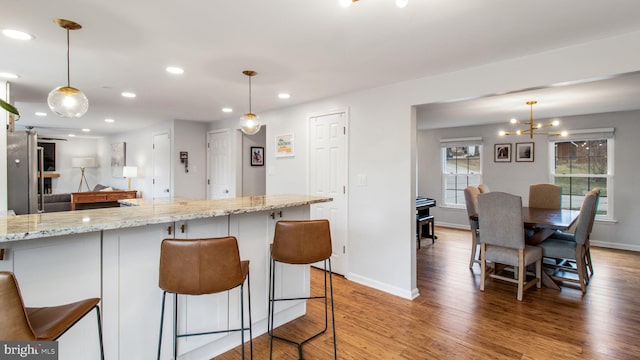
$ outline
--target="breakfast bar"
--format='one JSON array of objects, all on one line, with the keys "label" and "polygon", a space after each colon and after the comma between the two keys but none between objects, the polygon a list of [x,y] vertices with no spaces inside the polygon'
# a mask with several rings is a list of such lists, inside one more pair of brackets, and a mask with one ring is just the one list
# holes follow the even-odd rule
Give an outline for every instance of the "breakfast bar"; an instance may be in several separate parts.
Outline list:
[{"label": "breakfast bar", "polygon": [[[50,306],[92,297],[101,297],[105,354],[106,359],[153,359],[156,355],[160,319],[161,291],[158,285],[158,267],[161,241],[166,238],[189,239],[232,235],[238,238],[241,259],[250,259],[253,326],[254,337],[267,331],[267,298],[269,245],[272,240],[275,223],[281,219],[309,219],[311,205],[333,200],[329,198],[303,195],[269,195],[212,200],[169,199],[152,201],[140,199],[123,200],[128,206],[99,209],[0,217],[0,249],[4,250],[0,270],[15,272],[26,306]],[[179,314],[178,331],[195,332],[215,328],[236,327],[240,322],[239,291],[235,289],[225,293],[178,299]],[[95,319],[84,318],[59,339],[60,359],[99,359]],[[211,358],[238,345],[240,336],[236,333],[184,339],[179,345],[180,359],[196,359]],[[293,268],[278,272],[284,277],[280,283],[285,285],[275,291],[286,296],[303,296],[309,293],[309,268]],[[300,301],[276,307],[276,327],[306,313],[305,303]],[[168,336],[161,346],[168,350],[171,345]],[[163,358],[169,358],[170,351],[163,351]],[[164,322],[173,322],[168,312]]]}]

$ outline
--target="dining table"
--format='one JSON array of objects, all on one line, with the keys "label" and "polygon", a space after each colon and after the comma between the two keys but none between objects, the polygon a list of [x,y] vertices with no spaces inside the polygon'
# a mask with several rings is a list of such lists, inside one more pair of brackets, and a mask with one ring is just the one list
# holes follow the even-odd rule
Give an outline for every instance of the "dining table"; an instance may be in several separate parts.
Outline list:
[{"label": "dining table", "polygon": [[[557,231],[564,231],[569,229],[577,220],[580,212],[578,210],[560,209],[551,209],[528,207],[522,207],[523,222],[525,229],[529,231],[533,230],[532,235],[526,237],[525,242],[530,245],[537,245],[552,235]],[[542,282],[546,287],[560,290],[559,285],[549,276],[543,270],[542,275]],[[478,221],[478,214],[468,216],[473,220]]]}]

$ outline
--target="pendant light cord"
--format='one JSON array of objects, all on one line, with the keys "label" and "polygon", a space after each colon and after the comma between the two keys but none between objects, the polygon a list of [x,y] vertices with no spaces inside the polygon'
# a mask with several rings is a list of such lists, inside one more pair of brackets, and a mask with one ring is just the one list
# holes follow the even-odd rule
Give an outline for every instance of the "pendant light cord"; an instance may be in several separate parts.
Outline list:
[{"label": "pendant light cord", "polygon": [[69,30],[68,28],[66,29],[67,35],[67,87],[70,87],[70,47],[69,34]]},{"label": "pendant light cord", "polygon": [[252,100],[251,83],[251,77],[253,76],[249,76],[249,113],[253,114],[252,111],[251,104]]}]

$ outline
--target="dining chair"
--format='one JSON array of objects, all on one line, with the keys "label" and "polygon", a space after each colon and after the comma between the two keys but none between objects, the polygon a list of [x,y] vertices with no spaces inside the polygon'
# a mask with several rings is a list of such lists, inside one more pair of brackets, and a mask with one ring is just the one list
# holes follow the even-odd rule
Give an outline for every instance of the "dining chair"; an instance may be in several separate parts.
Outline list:
[{"label": "dining chair", "polygon": [[[534,285],[541,288],[541,270],[542,248],[525,244],[523,215],[522,214],[522,199],[518,196],[501,192],[491,192],[478,195],[478,212],[479,226],[482,230],[481,255],[481,273],[480,290],[484,291],[487,273],[487,262],[514,266],[517,276],[507,276],[497,273],[488,274],[490,277],[517,284],[517,301],[522,301],[524,291]],[[526,276],[526,267],[531,264],[535,264],[535,279],[527,281]]]},{"label": "dining chair", "polygon": [[479,184],[478,187],[479,192],[482,193],[486,193],[490,192],[490,191],[489,187],[485,184]]},{"label": "dining chair", "polygon": [[472,241],[470,261],[469,262],[469,268],[471,269],[474,263],[480,264],[480,260],[476,258],[477,249],[479,242],[479,227],[478,220],[472,219],[472,216],[477,216],[478,212],[477,205],[477,198],[480,193],[479,187],[471,186],[467,186],[464,190],[465,202],[468,215]]},{"label": "dining chair", "polygon": [[97,322],[97,329],[99,340],[101,359],[104,359],[101,322],[99,306],[100,298],[91,298],[63,305],[33,308],[24,306],[22,297],[17,280],[12,272],[2,271],[0,275],[0,325],[0,340],[7,341],[55,341],[92,310],[96,310]]},{"label": "dining chair", "polygon": [[[551,258],[555,260],[552,266],[554,272],[549,275],[554,279],[571,282],[579,284],[584,294],[589,281],[589,271],[593,276],[593,269],[589,246],[589,239],[595,218],[600,193],[599,189],[593,189],[586,194],[583,200],[577,222],[574,234],[569,233],[557,232],[538,245],[543,250],[543,257],[547,258]],[[567,273],[577,273],[578,279],[567,275]]]},{"label": "dining chair", "polygon": [[530,185],[529,194],[529,199],[528,206],[534,208],[557,209],[561,209],[561,187],[553,184],[536,184]]}]

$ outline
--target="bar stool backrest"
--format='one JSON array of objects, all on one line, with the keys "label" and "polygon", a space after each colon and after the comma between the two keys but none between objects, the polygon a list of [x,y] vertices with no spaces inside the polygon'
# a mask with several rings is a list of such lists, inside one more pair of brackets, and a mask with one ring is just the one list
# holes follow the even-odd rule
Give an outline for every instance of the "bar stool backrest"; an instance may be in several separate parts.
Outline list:
[{"label": "bar stool backrest", "polygon": [[22,341],[35,340],[36,337],[30,325],[26,314],[22,297],[16,280],[12,272],[0,272],[0,325],[0,339],[7,341]]},{"label": "bar stool backrest", "polygon": [[316,220],[284,221],[285,220],[276,222],[274,240],[271,249],[271,254],[273,259],[280,262],[292,264],[310,264],[330,258],[332,250],[329,220]]},{"label": "bar stool backrest", "polygon": [[236,237],[230,237],[183,240],[163,239],[161,246],[159,277],[159,287],[168,292],[173,293],[193,295],[210,294],[228,290],[237,287],[243,283],[246,275],[242,268]]}]

